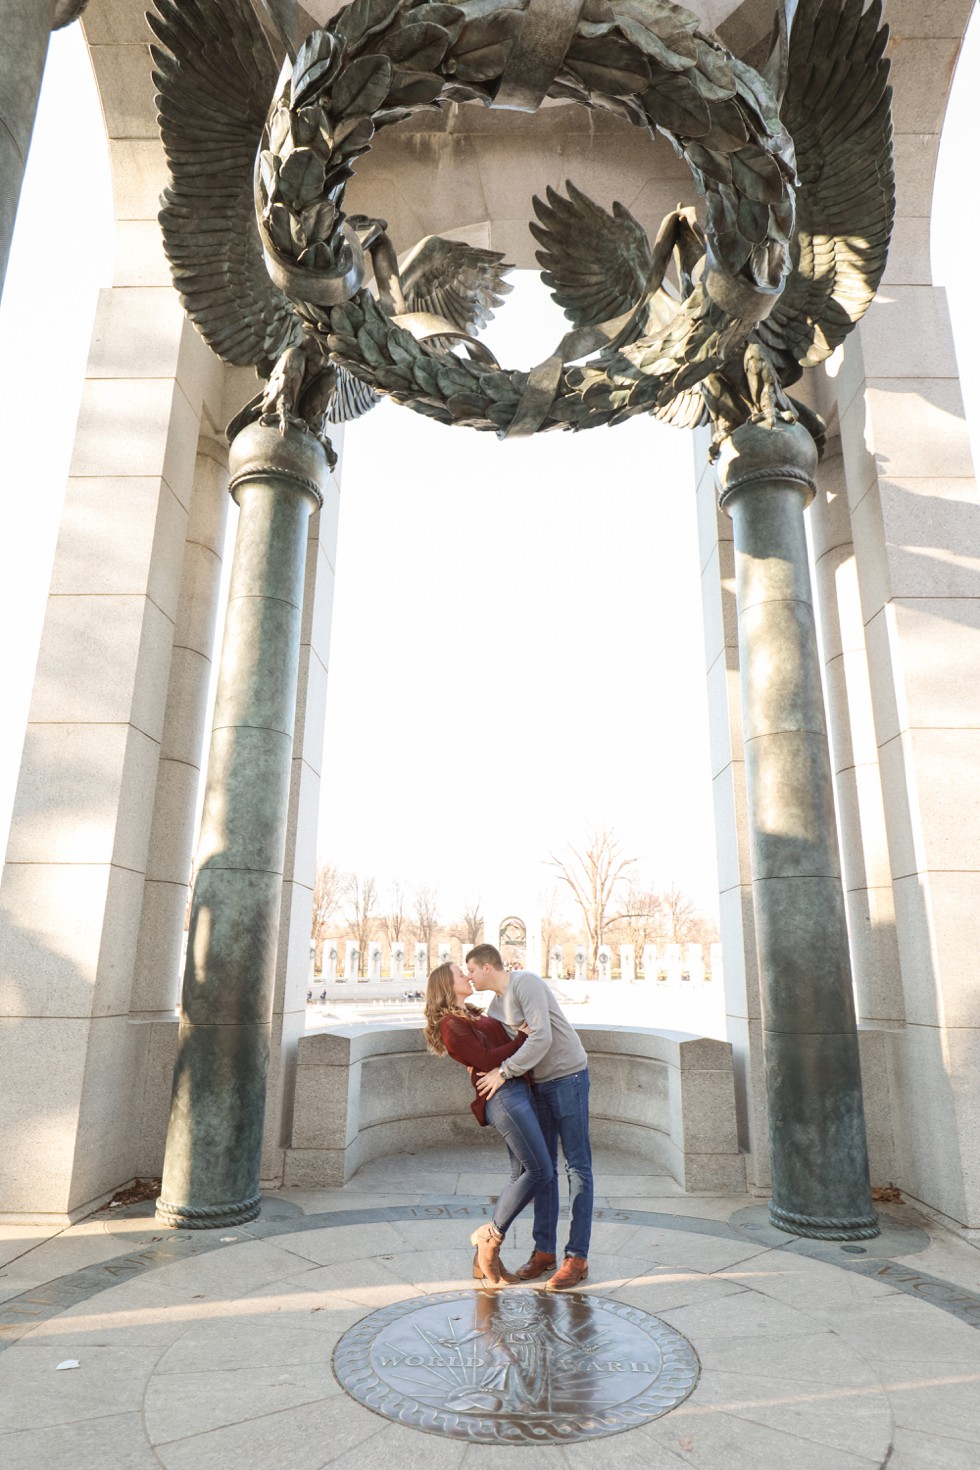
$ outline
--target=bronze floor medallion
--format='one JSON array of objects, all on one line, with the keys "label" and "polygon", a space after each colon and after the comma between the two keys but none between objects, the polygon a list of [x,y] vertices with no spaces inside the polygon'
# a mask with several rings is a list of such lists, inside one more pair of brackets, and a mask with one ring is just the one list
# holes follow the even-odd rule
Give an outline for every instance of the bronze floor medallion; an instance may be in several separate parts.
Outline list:
[{"label": "bronze floor medallion", "polygon": [[337,1381],[356,1400],[382,1416],[424,1431],[477,1442],[522,1444],[578,1440],[617,1433],[656,1418],[682,1402],[698,1382],[699,1360],[689,1341],[664,1322],[632,1306],[595,1295],[553,1293],[513,1288],[499,1292],[456,1291],[400,1302],[371,1314],[342,1336],[332,1358]]}]

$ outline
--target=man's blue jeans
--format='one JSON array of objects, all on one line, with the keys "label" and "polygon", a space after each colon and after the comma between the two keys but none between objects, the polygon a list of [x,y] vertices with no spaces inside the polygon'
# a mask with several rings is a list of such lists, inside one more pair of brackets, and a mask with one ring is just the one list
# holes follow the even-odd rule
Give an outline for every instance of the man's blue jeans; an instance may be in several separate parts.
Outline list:
[{"label": "man's blue jeans", "polygon": [[588,1258],[593,1208],[593,1176],[589,1129],[589,1072],[587,1068],[568,1076],[534,1084],[532,1096],[552,1167],[552,1178],[535,1193],[533,1238],[535,1250],[556,1254],[559,1201],[557,1173],[557,1152],[560,1139],[569,1185],[570,1229],[564,1255]]},{"label": "man's blue jeans", "polygon": [[529,1084],[524,1079],[507,1079],[486,1105],[486,1119],[505,1139],[511,1164],[511,1178],[498,1197],[492,1221],[502,1235],[531,1199],[548,1186],[554,1177],[554,1164],[548,1152],[531,1096]]}]

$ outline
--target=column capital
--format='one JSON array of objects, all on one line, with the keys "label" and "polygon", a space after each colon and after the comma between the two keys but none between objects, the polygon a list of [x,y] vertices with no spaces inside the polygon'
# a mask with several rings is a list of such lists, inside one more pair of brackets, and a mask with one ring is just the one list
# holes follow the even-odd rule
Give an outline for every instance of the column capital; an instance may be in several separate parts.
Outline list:
[{"label": "column capital", "polygon": [[779,486],[798,488],[804,497],[804,506],[809,504],[815,492],[815,480],[818,452],[812,436],[799,421],[771,426],[761,423],[743,424],[722,442],[717,465],[719,484],[719,504],[730,515],[730,500],[736,493],[757,488]]},{"label": "column capital", "polygon": [[284,435],[277,428],[253,422],[244,427],[232,441],[229,454],[230,492],[237,503],[237,492],[244,483],[256,479],[284,481],[296,489],[313,495],[318,507],[322,507],[325,487],[329,476],[329,466],[326,452],[321,443],[309,433],[289,425]]}]

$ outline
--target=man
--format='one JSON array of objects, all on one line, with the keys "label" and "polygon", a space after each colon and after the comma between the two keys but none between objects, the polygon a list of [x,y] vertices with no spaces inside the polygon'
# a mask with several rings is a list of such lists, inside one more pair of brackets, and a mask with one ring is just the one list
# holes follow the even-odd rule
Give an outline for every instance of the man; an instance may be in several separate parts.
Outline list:
[{"label": "man", "polygon": [[529,1037],[519,1051],[500,1066],[478,1077],[477,1086],[482,1095],[490,1099],[507,1079],[529,1074],[533,1081],[532,1097],[552,1163],[557,1166],[558,1143],[560,1139],[570,1191],[570,1231],[560,1267],[556,1259],[559,1200],[557,1173],[534,1197],[533,1255],[516,1273],[525,1282],[553,1270],[548,1289],[566,1289],[577,1285],[587,1277],[593,1206],[593,1178],[588,1118],[589,1076],[587,1055],[549,987],[541,978],[528,971],[506,972],[498,949],[483,943],[470,950],[465,959],[473,989],[494,992],[487,1012],[515,1032],[524,1024]]}]

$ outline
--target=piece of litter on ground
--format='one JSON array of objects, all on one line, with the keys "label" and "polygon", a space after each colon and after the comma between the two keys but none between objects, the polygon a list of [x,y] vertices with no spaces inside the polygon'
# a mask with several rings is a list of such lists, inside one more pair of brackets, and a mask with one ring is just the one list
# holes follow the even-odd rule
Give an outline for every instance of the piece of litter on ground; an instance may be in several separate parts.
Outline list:
[{"label": "piece of litter on ground", "polygon": [[114,1201],[109,1204],[109,1209],[115,1209],[121,1207],[121,1202]]},{"label": "piece of litter on ground", "polygon": [[237,1237],[233,1236],[227,1237],[220,1237],[220,1243],[231,1243],[237,1240]]},{"label": "piece of litter on ground", "polygon": [[690,1436],[685,1436],[678,1439],[678,1446],[683,1451],[691,1451],[693,1448],[693,1438]]},{"label": "piece of litter on ground", "polygon": [[57,1364],[56,1371],[81,1368],[78,1360],[65,1360]]}]

